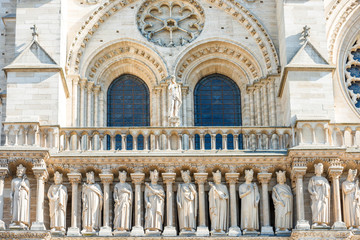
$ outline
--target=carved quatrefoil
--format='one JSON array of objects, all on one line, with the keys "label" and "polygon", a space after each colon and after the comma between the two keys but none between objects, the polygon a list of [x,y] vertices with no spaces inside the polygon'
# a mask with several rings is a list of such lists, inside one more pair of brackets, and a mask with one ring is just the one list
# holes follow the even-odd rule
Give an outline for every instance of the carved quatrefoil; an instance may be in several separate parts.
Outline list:
[{"label": "carved quatrefoil", "polygon": [[153,0],[148,0],[142,4],[137,15],[137,21],[139,29],[143,36],[147,38],[150,41],[160,46],[169,47],[181,46],[194,40],[202,31],[204,23],[204,12],[199,4],[192,0],[175,1]]}]

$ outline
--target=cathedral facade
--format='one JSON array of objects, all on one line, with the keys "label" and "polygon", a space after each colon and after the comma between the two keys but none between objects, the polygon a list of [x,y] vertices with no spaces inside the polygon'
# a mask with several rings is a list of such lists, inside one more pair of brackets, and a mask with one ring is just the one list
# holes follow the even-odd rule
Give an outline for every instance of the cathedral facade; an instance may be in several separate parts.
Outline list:
[{"label": "cathedral facade", "polygon": [[199,239],[212,237],[218,239],[252,238],[257,239],[360,239],[360,191],[358,171],[360,167],[360,7],[359,0],[0,0],[0,69],[1,128],[0,145],[0,239],[49,239],[53,238],[84,239],[92,236],[101,239]]}]

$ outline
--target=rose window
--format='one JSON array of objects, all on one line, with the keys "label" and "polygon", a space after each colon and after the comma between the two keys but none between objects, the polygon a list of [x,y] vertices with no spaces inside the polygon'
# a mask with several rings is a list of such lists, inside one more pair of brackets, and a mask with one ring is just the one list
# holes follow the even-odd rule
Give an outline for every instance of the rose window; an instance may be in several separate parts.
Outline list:
[{"label": "rose window", "polygon": [[148,0],[143,3],[139,10],[137,17],[137,21],[139,29],[143,36],[147,38],[150,41],[160,46],[167,47],[181,46],[193,41],[202,31],[204,23],[204,13],[202,8],[194,0],[174,1],[168,1]]},{"label": "rose window", "polygon": [[345,85],[348,91],[350,97],[352,101],[358,110],[360,110],[360,36],[358,36],[355,42],[350,49],[346,62],[345,71]]}]

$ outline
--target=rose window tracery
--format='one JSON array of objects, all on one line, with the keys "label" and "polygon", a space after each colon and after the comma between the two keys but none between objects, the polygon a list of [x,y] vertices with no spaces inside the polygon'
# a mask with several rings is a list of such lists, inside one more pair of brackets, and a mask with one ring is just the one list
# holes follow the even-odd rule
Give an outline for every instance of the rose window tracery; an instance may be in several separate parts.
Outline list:
[{"label": "rose window tracery", "polygon": [[345,71],[345,85],[348,91],[350,97],[356,108],[360,111],[360,35],[359,35],[350,49],[346,62]]},{"label": "rose window tracery", "polygon": [[200,5],[193,0],[175,1],[168,1],[150,0],[144,2],[140,8],[137,17],[137,21],[139,29],[143,36],[147,38],[150,41],[160,46],[169,47],[181,46],[191,42],[199,36],[203,28],[204,22],[204,12]]}]

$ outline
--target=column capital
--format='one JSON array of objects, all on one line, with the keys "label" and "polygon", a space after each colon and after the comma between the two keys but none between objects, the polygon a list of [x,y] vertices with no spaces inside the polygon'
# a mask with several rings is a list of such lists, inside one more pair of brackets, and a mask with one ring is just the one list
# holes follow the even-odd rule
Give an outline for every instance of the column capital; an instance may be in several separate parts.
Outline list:
[{"label": "column capital", "polygon": [[207,181],[208,175],[208,173],[194,173],[195,182],[198,184],[203,184]]},{"label": "column capital", "polygon": [[145,178],[145,174],[143,173],[131,173],[130,175],[133,183],[135,184],[139,184],[143,183]]},{"label": "column capital", "polygon": [[176,175],[176,173],[162,173],[163,182],[167,184],[171,184],[175,181]]},{"label": "column capital", "polygon": [[80,86],[82,89],[85,88],[86,85],[88,81],[87,78],[81,78],[79,82]]},{"label": "column capital", "polygon": [[73,184],[77,184],[81,182],[81,173],[73,172],[67,174],[69,181]]},{"label": "column capital", "polygon": [[292,167],[291,178],[295,179],[301,177],[302,177],[306,174],[307,168],[306,166],[295,166],[293,168]]},{"label": "column capital", "polygon": [[93,92],[96,94],[98,94],[99,93],[101,89],[100,85],[95,85],[93,88]]},{"label": "column capital", "polygon": [[94,82],[90,81],[88,81],[87,84],[88,94],[90,94],[92,89],[94,85]]},{"label": "column capital", "polygon": [[8,167],[2,166],[0,168],[0,178],[2,178],[6,176],[9,172]]},{"label": "column capital", "polygon": [[75,85],[77,85],[78,84],[80,80],[80,76],[78,75],[71,75],[70,78],[72,79],[72,83]]},{"label": "column capital", "polygon": [[259,182],[262,184],[268,184],[271,179],[272,175],[272,173],[264,172],[260,172],[262,173],[258,173],[257,177]]},{"label": "column capital", "polygon": [[225,178],[227,183],[230,184],[236,184],[238,181],[240,174],[241,173],[225,173]]},{"label": "column capital", "polygon": [[34,175],[35,175],[37,179],[47,180],[48,176],[48,172],[46,168],[38,167],[34,167],[32,168]]},{"label": "column capital", "polygon": [[328,170],[328,173],[331,178],[339,178],[341,175],[343,171],[344,167],[339,165],[332,165],[334,166],[330,166]]},{"label": "column capital", "polygon": [[111,184],[113,181],[114,177],[112,173],[103,173],[99,174],[99,176],[101,180],[102,183],[105,184]]}]

